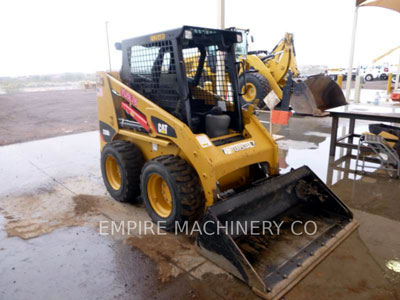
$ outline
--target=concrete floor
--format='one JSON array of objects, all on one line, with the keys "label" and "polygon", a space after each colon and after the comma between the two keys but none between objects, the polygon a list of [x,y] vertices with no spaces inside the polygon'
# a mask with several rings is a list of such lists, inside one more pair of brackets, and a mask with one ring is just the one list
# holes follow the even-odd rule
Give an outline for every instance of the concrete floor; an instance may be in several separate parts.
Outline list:
[{"label": "concrete floor", "polygon": [[[134,231],[130,236],[114,235],[99,235],[99,221],[143,220],[150,220],[143,206],[117,203],[110,198],[106,192],[100,175],[98,131],[83,133],[0,147],[0,263],[0,299],[252,299],[256,297],[248,287],[201,257],[194,251],[192,237],[167,235],[156,237],[151,235],[139,236]],[[285,299],[400,299],[400,274],[388,268],[390,261],[400,261],[400,181],[377,174],[356,176],[350,172],[354,167],[354,161],[346,161],[338,166],[328,156],[330,124],[330,118],[314,118],[293,116],[288,127],[274,128],[277,133],[286,137],[279,142],[282,172],[304,165],[309,165],[319,177],[328,182],[336,194],[351,207],[362,226],[287,295]],[[359,122],[355,131],[366,131],[367,123]],[[264,113],[259,117],[265,121],[269,117]],[[347,124],[341,124],[344,131]],[[346,171],[338,171],[341,166]]]}]

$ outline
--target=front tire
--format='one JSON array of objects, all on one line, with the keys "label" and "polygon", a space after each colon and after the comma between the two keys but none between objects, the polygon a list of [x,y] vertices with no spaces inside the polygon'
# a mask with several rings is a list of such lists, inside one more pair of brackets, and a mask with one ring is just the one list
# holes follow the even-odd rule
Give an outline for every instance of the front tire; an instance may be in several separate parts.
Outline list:
[{"label": "front tire", "polygon": [[140,196],[140,174],[144,161],[140,150],[133,144],[129,142],[121,140],[111,142],[105,146],[101,154],[101,168],[103,180],[108,191],[114,199],[120,202],[137,202],[137,197]]},{"label": "front tire", "polygon": [[161,156],[147,162],[143,168],[141,176],[141,188],[143,201],[149,215],[153,222],[162,224],[166,230],[170,231],[174,229],[176,225],[187,221],[192,222],[198,219],[204,211],[204,199],[197,173],[182,159],[176,156],[168,155],[166,156]]},{"label": "front tire", "polygon": [[244,76],[240,76],[239,81],[239,85],[241,93],[244,93],[245,89],[247,94],[240,96],[241,105],[249,104],[253,104],[257,99],[259,108],[266,106],[263,100],[271,90],[270,86],[267,79],[259,73],[246,73],[245,78],[246,78],[246,90],[245,85]]}]

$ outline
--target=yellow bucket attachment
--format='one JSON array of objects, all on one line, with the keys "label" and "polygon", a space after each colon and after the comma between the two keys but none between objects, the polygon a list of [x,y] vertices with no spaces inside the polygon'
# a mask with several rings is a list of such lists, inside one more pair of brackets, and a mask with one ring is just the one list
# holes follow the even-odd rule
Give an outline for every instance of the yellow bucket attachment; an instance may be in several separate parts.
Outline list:
[{"label": "yellow bucket attachment", "polygon": [[[252,188],[237,193],[227,199],[223,200],[208,208],[200,226],[202,230],[196,238],[196,246],[199,252],[204,256],[250,286],[256,294],[266,299],[279,299],[293,287],[342,242],[358,227],[358,223],[354,220],[351,212],[308,167],[304,166],[287,174],[271,178],[256,184]],[[311,226],[306,232],[304,227],[306,223]]]}]

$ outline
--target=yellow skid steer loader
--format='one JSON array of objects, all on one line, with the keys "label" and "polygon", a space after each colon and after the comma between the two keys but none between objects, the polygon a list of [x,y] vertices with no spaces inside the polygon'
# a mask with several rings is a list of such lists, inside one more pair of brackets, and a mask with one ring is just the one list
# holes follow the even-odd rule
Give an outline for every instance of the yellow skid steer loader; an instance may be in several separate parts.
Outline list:
[{"label": "yellow skid steer loader", "polygon": [[[258,295],[267,299],[277,298],[283,295],[358,227],[351,212],[307,166],[279,176],[278,151],[276,143],[257,118],[252,105],[243,109],[239,99],[238,70],[234,49],[241,36],[239,32],[185,26],[177,29],[125,40],[115,46],[122,51],[123,60],[121,72],[99,72],[97,82],[98,110],[101,145],[101,169],[106,188],[115,200],[123,202],[136,202],[141,197],[152,220],[170,230],[189,222],[198,222],[203,230],[197,235],[196,246],[200,253],[251,286]],[[296,235],[307,221],[315,224],[314,235]],[[280,224],[279,230],[264,230],[270,224]],[[205,73],[205,64],[210,67]]]}]

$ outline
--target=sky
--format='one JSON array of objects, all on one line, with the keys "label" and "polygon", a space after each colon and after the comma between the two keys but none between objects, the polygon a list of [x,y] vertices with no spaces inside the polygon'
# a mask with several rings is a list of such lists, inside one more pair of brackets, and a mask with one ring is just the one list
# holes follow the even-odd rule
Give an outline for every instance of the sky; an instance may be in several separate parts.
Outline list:
[{"label": "sky", "polygon": [[[108,21],[111,49],[112,69],[119,70],[121,62],[121,52],[114,49],[114,43],[124,39],[188,25],[207,27],[217,27],[218,21],[217,0],[115,0],[111,1],[71,0],[14,0],[3,1],[0,13],[0,76],[17,76],[39,74],[51,74],[67,72],[92,72],[108,69],[108,60],[105,30],[105,22]],[[271,50],[287,32],[293,32],[298,65],[326,65],[330,67],[347,67],[348,63],[355,0],[245,0],[226,0],[226,27],[249,28],[254,38],[254,42],[249,48],[254,50],[259,49]],[[359,11],[355,60],[355,65],[371,63],[373,59],[400,44],[400,36],[396,33],[400,18],[400,14],[383,8],[363,7]],[[400,49],[381,61],[398,64]]]}]

